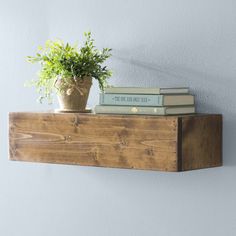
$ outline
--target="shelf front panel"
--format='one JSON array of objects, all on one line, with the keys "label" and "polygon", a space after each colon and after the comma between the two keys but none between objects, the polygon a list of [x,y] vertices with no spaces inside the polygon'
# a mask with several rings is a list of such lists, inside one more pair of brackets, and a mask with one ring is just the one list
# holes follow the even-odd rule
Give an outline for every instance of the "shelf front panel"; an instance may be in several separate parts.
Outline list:
[{"label": "shelf front panel", "polygon": [[173,116],[163,117],[141,116],[128,116],[80,114],[34,113],[21,112],[17,113],[10,113],[9,118],[10,160],[37,162],[71,164],[75,164],[89,166],[95,166],[127,168],[153,170],[174,171],[178,171],[178,117]]}]

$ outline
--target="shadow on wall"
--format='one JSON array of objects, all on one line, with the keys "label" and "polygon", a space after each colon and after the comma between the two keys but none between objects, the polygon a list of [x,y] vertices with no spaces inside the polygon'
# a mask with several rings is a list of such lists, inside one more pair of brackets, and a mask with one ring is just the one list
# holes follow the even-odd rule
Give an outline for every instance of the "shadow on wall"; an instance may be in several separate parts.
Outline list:
[{"label": "shadow on wall", "polygon": [[113,58],[122,68],[122,75],[117,74],[116,85],[137,86],[162,86],[160,87],[169,86],[189,86],[196,99],[197,112],[212,113],[218,113],[223,114],[223,160],[225,166],[229,166],[236,165],[235,151],[236,129],[236,104],[234,100],[236,93],[236,82],[234,78],[230,77],[223,77],[206,72],[204,72],[194,69],[176,65],[167,65],[161,66],[152,62],[144,61],[123,56],[122,54],[117,52],[113,54]]}]

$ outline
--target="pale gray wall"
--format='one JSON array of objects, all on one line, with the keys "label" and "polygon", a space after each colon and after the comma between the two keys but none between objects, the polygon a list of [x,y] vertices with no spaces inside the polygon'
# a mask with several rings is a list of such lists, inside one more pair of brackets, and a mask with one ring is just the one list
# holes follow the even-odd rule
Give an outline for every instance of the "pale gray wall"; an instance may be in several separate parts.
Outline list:
[{"label": "pale gray wall", "polygon": [[[236,236],[236,228],[236,95],[236,0],[132,0],[102,0],[67,0],[35,1],[0,0],[0,64],[1,86],[0,106],[1,110],[0,135],[1,148],[0,169],[0,236],[73,236],[77,235],[86,236],[154,236],[158,235],[171,236],[197,236],[201,235],[216,236]],[[172,173],[96,168],[73,166],[10,162],[7,155],[7,115],[9,111],[43,110],[48,109],[48,105],[40,105],[35,102],[36,95],[33,89],[23,87],[24,80],[35,78],[36,67],[26,64],[24,60],[24,56],[33,54],[37,45],[42,44],[48,38],[60,38],[70,42],[79,41],[84,30],[92,30],[99,47],[107,46],[113,48],[113,56],[109,63],[115,72],[111,82],[116,85],[169,86],[190,86],[196,95],[198,111],[205,112],[224,113],[224,167],[181,173]],[[89,101],[90,106],[97,104],[98,90],[95,82]]]}]

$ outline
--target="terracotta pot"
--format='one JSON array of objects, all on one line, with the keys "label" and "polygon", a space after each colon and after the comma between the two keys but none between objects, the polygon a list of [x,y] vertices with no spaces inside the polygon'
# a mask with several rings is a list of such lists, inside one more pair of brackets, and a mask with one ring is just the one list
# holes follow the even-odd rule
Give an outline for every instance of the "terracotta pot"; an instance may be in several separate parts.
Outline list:
[{"label": "terracotta pot", "polygon": [[90,89],[92,84],[92,78],[90,77],[85,77],[81,78],[71,78],[66,80],[70,82],[68,83],[67,84],[64,80],[58,79],[58,80],[55,85],[56,88],[59,89],[58,98],[61,112],[62,111],[69,111],[74,112],[72,111],[79,112],[85,112],[86,110],[86,106],[89,94]]}]

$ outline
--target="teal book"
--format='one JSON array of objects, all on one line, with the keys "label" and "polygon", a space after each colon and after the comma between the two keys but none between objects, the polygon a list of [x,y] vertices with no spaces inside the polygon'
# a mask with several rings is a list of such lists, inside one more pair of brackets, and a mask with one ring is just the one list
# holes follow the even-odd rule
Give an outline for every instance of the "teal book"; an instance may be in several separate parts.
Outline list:
[{"label": "teal book", "polygon": [[107,105],[128,106],[167,106],[190,105],[194,105],[194,96],[192,95],[166,95],[136,94],[115,94],[101,93],[100,96],[100,105]]},{"label": "teal book", "polygon": [[108,106],[96,105],[94,111],[98,114],[118,114],[122,115],[126,114],[131,115],[169,115],[186,114],[190,114],[195,113],[195,107],[193,106],[183,106],[163,107],[142,107],[122,106]]}]

